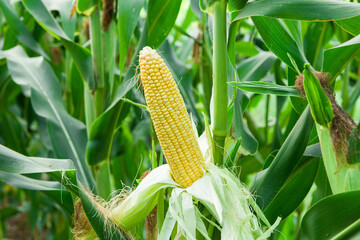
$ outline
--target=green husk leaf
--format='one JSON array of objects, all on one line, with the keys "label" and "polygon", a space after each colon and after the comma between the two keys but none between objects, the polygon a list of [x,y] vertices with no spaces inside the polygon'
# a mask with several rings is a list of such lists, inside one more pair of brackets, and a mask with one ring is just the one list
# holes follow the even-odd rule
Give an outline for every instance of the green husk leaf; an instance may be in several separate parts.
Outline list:
[{"label": "green husk leaf", "polygon": [[332,108],[331,103],[323,89],[319,81],[310,69],[310,64],[304,64],[304,78],[303,82],[304,88],[310,107],[312,115],[315,121],[319,124],[323,126],[329,127],[329,125],[334,117],[333,109]]}]

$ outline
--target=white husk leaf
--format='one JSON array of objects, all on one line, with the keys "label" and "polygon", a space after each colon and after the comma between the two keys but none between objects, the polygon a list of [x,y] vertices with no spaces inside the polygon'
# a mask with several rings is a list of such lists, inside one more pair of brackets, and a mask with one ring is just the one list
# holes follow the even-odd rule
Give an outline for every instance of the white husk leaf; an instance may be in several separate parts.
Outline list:
[{"label": "white husk leaf", "polygon": [[[186,189],[178,188],[173,189],[169,202],[169,208],[164,222],[171,222],[173,227],[175,227],[174,219],[177,223],[177,225],[185,239],[196,239],[195,228],[207,239],[211,239],[208,235],[203,221],[203,217],[196,207],[195,202],[199,201],[209,210],[220,226],[214,226],[221,229],[221,239],[236,240],[245,239],[249,240],[256,239],[265,239],[269,237],[274,229],[280,223],[280,218],[271,226],[261,211],[257,206],[251,195],[238,179],[233,176],[227,169],[222,169],[210,164],[207,167],[207,171],[203,177]],[[166,229],[162,229],[159,240],[166,239],[171,235],[172,230],[164,223]],[[269,226],[266,232],[260,225],[258,217]]]},{"label": "white husk leaf", "polygon": [[111,212],[111,218],[114,222],[120,226],[125,229],[130,229],[137,224],[143,220],[151,210],[155,207],[158,197],[158,195],[161,189],[167,188],[180,187],[172,178],[170,174],[170,170],[169,165],[165,164],[165,165],[160,166],[152,171],[142,180],[138,186],[119,206],[115,207]]}]

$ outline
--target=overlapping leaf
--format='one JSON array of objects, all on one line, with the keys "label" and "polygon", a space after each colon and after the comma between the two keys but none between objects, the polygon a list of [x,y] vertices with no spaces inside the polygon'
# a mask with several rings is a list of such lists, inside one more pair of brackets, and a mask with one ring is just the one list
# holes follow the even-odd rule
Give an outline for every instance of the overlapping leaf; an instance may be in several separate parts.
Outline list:
[{"label": "overlapping leaf", "polygon": [[19,18],[12,5],[11,5],[9,0],[5,0],[0,2],[0,8],[12,30],[15,34],[18,40],[26,46],[48,59],[49,59],[48,55],[45,52],[40,45],[31,34],[24,24]]},{"label": "overlapping leaf", "polygon": [[306,109],[281,147],[279,151],[266,172],[257,182],[254,187],[254,193],[258,196],[257,201],[258,205],[263,209],[267,207],[284,185],[299,162],[305,150],[310,134],[312,128],[313,122],[309,109]]},{"label": "overlapping leaf", "polygon": [[327,197],[321,200],[317,203],[308,211],[304,217],[301,225],[304,233],[304,237],[311,240],[336,239],[357,239],[360,235],[359,227],[360,223],[360,211],[359,213],[360,205],[360,191],[352,191]]},{"label": "overlapping leaf", "polygon": [[301,93],[293,86],[285,86],[267,82],[230,82],[229,84],[234,87],[238,88],[242,90],[260,94],[271,94],[281,96],[295,96],[300,97]]},{"label": "overlapping leaf", "polygon": [[166,0],[162,1],[154,0],[150,0],[148,4],[148,14],[147,18],[148,30],[147,45],[148,45],[154,48],[158,48],[163,42],[166,38],[173,26],[177,17],[180,8],[181,0]]},{"label": "overlapping leaf", "polygon": [[94,86],[94,80],[92,62],[91,55],[89,50],[72,41],[70,37],[65,32],[60,26],[54,18],[41,0],[23,0],[23,4],[29,12],[41,26],[56,38],[61,40],[69,52],[73,59],[80,73],[84,80],[88,81],[90,86]]},{"label": "overlapping leaf", "polygon": [[124,66],[129,46],[132,35],[138,21],[140,10],[144,3],[144,0],[137,0],[133,1],[125,1],[118,5],[118,9],[117,16],[118,20],[119,40],[119,68],[122,72]]},{"label": "overlapping leaf", "polygon": [[70,116],[66,111],[62,102],[61,89],[59,82],[48,63],[46,63],[42,57],[33,58],[29,58],[21,47],[19,46],[12,49],[0,52],[0,58],[6,58],[9,72],[15,82],[20,85],[31,89],[31,101],[34,109],[37,114],[45,118],[47,121],[49,133],[54,151],[59,158],[67,158],[73,160],[79,174],[80,181],[86,186],[92,190],[94,182],[89,169],[85,162],[85,148],[87,140],[86,132],[84,124]]},{"label": "overlapping leaf", "polygon": [[354,17],[359,15],[360,9],[360,4],[334,0],[260,0],[248,2],[235,19],[235,21],[245,17],[256,16],[264,16],[289,19],[302,20],[336,20]]},{"label": "overlapping leaf", "polygon": [[350,61],[360,52],[360,35],[359,35],[340,45],[330,49],[327,49],[324,53],[323,72],[328,72],[331,76],[329,80],[331,82],[333,82],[336,78]]}]

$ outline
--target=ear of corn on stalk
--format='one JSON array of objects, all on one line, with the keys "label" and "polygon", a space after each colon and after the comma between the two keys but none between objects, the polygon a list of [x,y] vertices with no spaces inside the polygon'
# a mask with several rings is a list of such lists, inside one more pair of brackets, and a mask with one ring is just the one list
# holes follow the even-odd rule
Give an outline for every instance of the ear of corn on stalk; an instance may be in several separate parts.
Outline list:
[{"label": "ear of corn on stalk", "polygon": [[203,176],[203,170],[205,162],[201,152],[186,109],[183,99],[171,74],[163,59],[159,56],[157,52],[149,47],[145,47],[140,53],[140,59],[139,59],[141,75],[141,80],[144,90],[146,101],[149,109],[156,133],[165,156],[170,166],[171,172],[174,179],[177,183],[184,187],[188,187],[199,178]]},{"label": "ear of corn on stalk", "polygon": [[[162,189],[171,188],[167,212],[156,237],[160,240],[169,239],[173,231],[177,229],[177,236],[187,239],[196,240],[199,235],[209,240],[213,237],[206,228],[205,221],[221,231],[221,239],[238,240],[242,239],[253,240],[267,239],[280,221],[279,217],[272,226],[259,208],[249,192],[233,174],[226,169],[220,168],[210,163],[206,164],[198,143],[183,101],[175,82],[161,57],[149,47],[145,47],[140,53],[141,80],[143,85],[146,99],[154,126],[168,163],[160,166],[151,171],[141,182],[135,190],[130,194],[119,205],[107,209],[107,220],[123,230],[128,231],[143,221],[160,200],[159,196],[163,193]],[[211,213],[210,218],[204,216],[198,208],[198,201]],[[201,145],[206,145],[204,151],[212,151],[205,139],[200,138]],[[95,232],[91,230],[80,240],[86,240],[94,236]],[[261,226],[259,219],[267,226]]]}]

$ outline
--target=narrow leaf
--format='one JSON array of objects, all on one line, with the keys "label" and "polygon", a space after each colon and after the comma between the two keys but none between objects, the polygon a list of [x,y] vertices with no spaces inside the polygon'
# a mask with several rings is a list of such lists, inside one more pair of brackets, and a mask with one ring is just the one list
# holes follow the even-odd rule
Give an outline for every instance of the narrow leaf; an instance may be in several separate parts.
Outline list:
[{"label": "narrow leaf", "polygon": [[117,121],[119,117],[122,105],[122,102],[117,102],[112,111],[106,111],[95,120],[92,124],[90,129],[89,138],[86,149],[86,160],[89,165],[95,165],[99,163],[104,160],[108,160],[109,158],[116,126],[117,126]]},{"label": "narrow leaf", "polygon": [[14,8],[15,7],[10,4],[9,0],[2,0],[4,1],[0,1],[0,8],[6,19],[7,23],[11,28],[14,32],[18,41],[22,43],[26,46],[28,47],[35,52],[36,52],[43,56],[47,59],[49,60],[49,57],[45,52],[40,45],[31,34],[22,21],[20,21],[19,17],[16,12]]},{"label": "narrow leaf", "polygon": [[88,16],[90,16],[94,9],[95,9],[96,5],[96,1],[92,0],[77,0],[77,11]]},{"label": "narrow leaf", "polygon": [[285,86],[267,82],[230,82],[229,84],[234,87],[238,88],[242,90],[256,93],[261,94],[269,94],[281,96],[293,96],[300,97],[301,93],[293,86]]},{"label": "narrow leaf", "polygon": [[236,96],[234,102],[234,115],[233,120],[234,134],[233,132],[234,137],[238,139],[241,138],[241,147],[243,147],[248,153],[253,154],[258,150],[259,144],[257,140],[248,128],[244,121],[243,116],[245,109],[241,104],[247,101],[247,97],[242,91],[238,90],[236,92]]},{"label": "narrow leaf", "polygon": [[238,77],[241,82],[246,81],[258,81],[262,79],[269,71],[273,65],[273,64],[276,59],[276,57],[270,52],[260,52],[260,53],[253,57],[251,57],[242,61],[241,62],[236,68],[237,73]]},{"label": "narrow leaf", "polygon": [[251,17],[254,23],[256,28],[259,32],[267,47],[279,58],[292,69],[296,70],[288,56],[288,54],[294,59],[298,67],[302,68],[307,61],[301,48],[278,19],[265,17]]},{"label": "narrow leaf", "polygon": [[302,114],[298,121],[288,136],[274,159],[264,175],[255,184],[253,189],[257,196],[257,203],[262,208],[266,208],[284,185],[299,162],[304,152],[312,129],[313,121],[309,109],[306,109]]},{"label": "narrow leaf", "polygon": [[359,35],[340,45],[324,51],[323,73],[324,72],[328,72],[332,78],[329,79],[332,83],[350,61],[360,52],[360,35]]},{"label": "narrow leaf", "polygon": [[301,203],[304,199],[309,191],[314,181],[318,169],[319,161],[317,160],[312,162],[300,169],[294,172],[290,178],[279,191],[269,204],[263,211],[270,223],[274,223],[279,215],[283,219],[293,212]]},{"label": "narrow leaf", "polygon": [[343,29],[353,35],[356,36],[360,34],[360,15],[352,18],[349,18],[341,20],[338,20],[334,22],[337,24]]},{"label": "narrow leaf", "polygon": [[0,58],[6,58],[9,71],[14,81],[21,86],[26,86],[31,88],[31,99],[32,105],[36,113],[47,120],[49,134],[51,138],[52,146],[56,154],[60,158],[68,158],[73,160],[78,172],[80,181],[91,190],[94,183],[90,170],[86,164],[85,159],[85,148],[87,140],[86,132],[84,124],[70,116],[67,112],[63,104],[62,99],[61,87],[57,78],[50,66],[42,57],[33,58],[29,58],[21,47],[19,46],[6,51],[0,52]]},{"label": "narrow leaf", "polygon": [[118,7],[117,16],[118,20],[119,40],[119,68],[121,72],[124,66],[131,38],[137,23],[141,9],[144,4],[144,0],[135,0],[131,1],[123,1],[118,3]]},{"label": "narrow leaf", "polygon": [[[301,224],[301,229],[302,227],[304,237],[311,240],[340,239],[358,239],[351,236],[359,236],[359,224],[360,214],[360,191],[353,191],[334,195],[324,198],[317,203],[306,213]],[[343,235],[344,237],[335,238],[335,236],[342,232],[347,232],[348,235]],[[358,227],[354,227],[356,223]]]},{"label": "narrow leaf", "polygon": [[229,0],[228,3],[228,7],[230,12],[234,11],[238,11],[242,9],[246,4],[249,1],[247,0]]},{"label": "narrow leaf", "polygon": [[321,20],[325,21],[330,20],[335,20],[354,17],[359,15],[360,9],[360,4],[334,0],[260,0],[248,2],[247,4],[235,19],[236,20],[252,16],[266,16],[270,17],[300,20]]},{"label": "narrow leaf", "polygon": [[147,45],[148,45],[154,48],[158,48],[166,38],[173,26],[177,17],[181,4],[181,0],[166,0],[162,1],[154,0],[150,0],[148,4],[148,18],[147,16],[148,30]]},{"label": "narrow leaf", "polygon": [[80,73],[84,80],[88,82],[91,87],[94,82],[93,69],[91,55],[89,50],[72,41],[71,39],[60,26],[50,12],[46,7],[42,1],[38,0],[22,0],[25,7],[29,12],[42,27],[56,38],[61,40],[66,48],[69,52],[73,59]]}]

